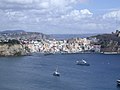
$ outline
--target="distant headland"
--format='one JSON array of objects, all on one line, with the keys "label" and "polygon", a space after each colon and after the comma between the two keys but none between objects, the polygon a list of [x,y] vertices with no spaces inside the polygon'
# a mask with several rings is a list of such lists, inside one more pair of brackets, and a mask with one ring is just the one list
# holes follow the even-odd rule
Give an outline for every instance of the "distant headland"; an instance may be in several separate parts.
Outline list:
[{"label": "distant headland", "polygon": [[120,52],[120,31],[118,30],[115,31],[117,32],[113,32],[110,34],[103,34],[97,35],[81,38],[79,37],[71,38],[63,40],[57,40],[53,38],[51,40],[50,36],[42,33],[34,32],[27,32],[23,30],[17,30],[13,31],[7,30],[8,31],[4,31],[0,32],[0,56],[15,56],[28,55],[31,53],[37,52],[45,54],[54,54],[58,53],[60,54],[77,53],[96,53],[113,54],[119,54]]}]

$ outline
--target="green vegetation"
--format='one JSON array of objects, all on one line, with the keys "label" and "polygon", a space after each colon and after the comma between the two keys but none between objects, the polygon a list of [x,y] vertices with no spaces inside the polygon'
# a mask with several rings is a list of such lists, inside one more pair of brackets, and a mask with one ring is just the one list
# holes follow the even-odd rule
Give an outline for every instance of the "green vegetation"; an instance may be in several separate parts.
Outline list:
[{"label": "green vegetation", "polygon": [[96,37],[98,40],[99,41],[94,44],[98,44],[101,45],[101,51],[106,52],[104,51],[113,52],[119,52],[120,46],[120,35],[119,37],[120,33],[117,29],[116,32],[111,34],[105,34],[94,36],[92,38]]},{"label": "green vegetation", "polygon": [[8,43],[14,45],[15,44],[19,44],[21,43],[17,40],[13,39],[12,40],[8,40]]},{"label": "green vegetation", "polygon": [[14,45],[15,44],[20,44],[20,42],[18,40],[14,39],[10,40],[10,39],[7,41],[1,41],[0,43],[1,45],[4,44]]}]

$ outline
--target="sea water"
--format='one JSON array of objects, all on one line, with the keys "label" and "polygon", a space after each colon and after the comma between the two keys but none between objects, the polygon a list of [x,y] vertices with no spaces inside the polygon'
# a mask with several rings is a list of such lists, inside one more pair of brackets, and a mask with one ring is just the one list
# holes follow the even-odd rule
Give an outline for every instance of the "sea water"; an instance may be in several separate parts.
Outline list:
[{"label": "sea water", "polygon": [[[114,55],[94,54],[68,54],[62,55],[58,54],[54,55],[49,55],[45,56],[41,54],[38,53],[31,56],[11,57],[0,57],[0,90],[120,90],[120,88],[116,86],[116,80],[120,78],[120,55]],[[75,61],[76,62],[77,60],[81,60],[84,59],[91,65],[89,66],[84,66],[76,65]],[[58,65],[58,70],[60,73],[60,77],[57,77],[52,75],[55,70]]]}]

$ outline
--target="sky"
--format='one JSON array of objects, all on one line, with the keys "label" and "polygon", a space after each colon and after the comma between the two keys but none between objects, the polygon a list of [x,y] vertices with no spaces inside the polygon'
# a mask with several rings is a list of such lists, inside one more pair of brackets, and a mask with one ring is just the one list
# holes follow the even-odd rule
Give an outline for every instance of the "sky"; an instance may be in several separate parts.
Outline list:
[{"label": "sky", "polygon": [[35,32],[39,32],[47,34],[73,34],[100,33],[109,33],[113,32],[117,29],[119,29],[120,31],[120,0],[0,0],[0,31],[9,30],[22,30]]}]

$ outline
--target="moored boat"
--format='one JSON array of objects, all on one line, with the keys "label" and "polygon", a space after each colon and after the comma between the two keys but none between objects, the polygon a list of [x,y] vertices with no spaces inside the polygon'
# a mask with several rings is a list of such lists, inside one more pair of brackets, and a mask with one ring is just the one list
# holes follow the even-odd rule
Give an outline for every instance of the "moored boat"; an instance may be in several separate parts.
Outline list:
[{"label": "moored boat", "polygon": [[118,79],[117,82],[117,86],[120,86],[120,79]]},{"label": "moored boat", "polygon": [[53,71],[53,76],[60,76],[60,73],[58,71],[58,66],[54,72]]},{"label": "moored boat", "polygon": [[90,66],[89,62],[88,64],[83,58],[81,61],[76,61],[76,65],[86,66]]}]

